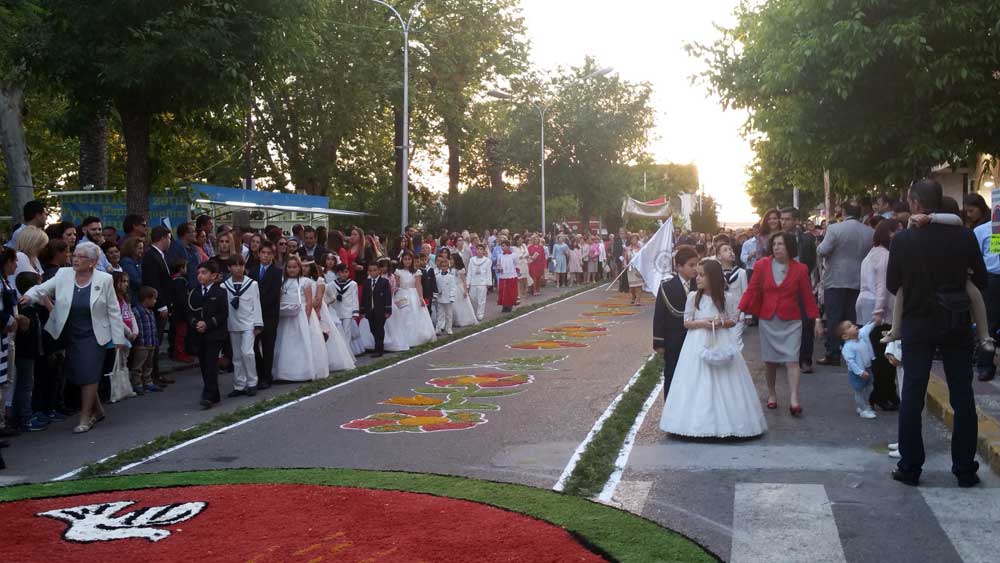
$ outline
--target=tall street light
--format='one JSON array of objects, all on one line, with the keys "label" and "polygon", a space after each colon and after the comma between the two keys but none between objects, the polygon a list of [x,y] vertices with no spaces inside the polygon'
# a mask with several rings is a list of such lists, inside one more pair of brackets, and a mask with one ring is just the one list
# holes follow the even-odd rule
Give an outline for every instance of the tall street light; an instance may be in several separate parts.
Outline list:
[{"label": "tall street light", "polygon": [[408,210],[408,187],[409,141],[409,117],[408,84],[409,67],[408,54],[409,34],[412,28],[413,19],[426,0],[421,0],[411,9],[408,18],[404,18],[396,8],[383,0],[371,0],[389,9],[400,22],[403,33],[403,138],[401,150],[402,154],[402,184],[401,233],[405,231],[405,227],[409,223]]},{"label": "tall street light", "polygon": [[[541,232],[544,236],[547,231],[545,204],[546,199],[545,184],[545,117],[548,107],[543,99],[532,103],[533,106],[539,115],[541,124],[540,149],[540,173],[541,195]],[[507,100],[514,100],[514,94],[497,90],[491,90],[487,94],[492,97]],[[586,80],[598,77],[603,76],[613,71],[613,67],[606,67],[589,74],[583,77],[582,80]],[[558,98],[558,94],[553,98]]]}]

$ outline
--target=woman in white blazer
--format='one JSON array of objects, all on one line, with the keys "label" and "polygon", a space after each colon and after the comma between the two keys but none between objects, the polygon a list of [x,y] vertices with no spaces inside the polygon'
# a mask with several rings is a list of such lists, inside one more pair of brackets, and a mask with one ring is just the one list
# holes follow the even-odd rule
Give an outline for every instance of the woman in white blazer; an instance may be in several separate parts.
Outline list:
[{"label": "woman in white blazer", "polygon": [[65,362],[67,379],[81,387],[80,424],[73,429],[75,433],[87,432],[105,416],[98,395],[98,385],[104,361],[106,344],[113,342],[122,352],[127,347],[121,313],[114,289],[111,275],[95,270],[101,251],[94,243],[84,242],[76,247],[72,256],[72,268],[62,268],[48,281],[29,290],[19,301],[23,304],[43,303],[47,306],[56,300],[45,329],[56,340],[66,331],[67,354]]}]

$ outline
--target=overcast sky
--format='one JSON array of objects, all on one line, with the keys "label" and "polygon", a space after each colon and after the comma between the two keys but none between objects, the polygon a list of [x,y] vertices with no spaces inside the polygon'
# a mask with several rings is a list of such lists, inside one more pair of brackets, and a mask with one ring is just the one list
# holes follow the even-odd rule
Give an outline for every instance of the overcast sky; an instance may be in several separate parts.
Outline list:
[{"label": "overcast sky", "polygon": [[581,64],[586,55],[596,56],[601,66],[613,66],[622,77],[631,81],[647,81],[653,84],[656,127],[650,150],[658,162],[696,163],[705,189],[722,204],[721,217],[723,221],[747,221],[756,217],[745,192],[746,166],[752,159],[752,150],[739,134],[745,115],[735,112],[723,112],[717,100],[708,95],[704,86],[691,84],[690,77],[703,69],[700,61],[689,57],[683,46],[690,41],[707,42],[718,36],[712,22],[728,25],[733,21],[732,12],[739,0],[522,0],[523,11],[532,45],[531,55],[534,63],[544,69]]}]

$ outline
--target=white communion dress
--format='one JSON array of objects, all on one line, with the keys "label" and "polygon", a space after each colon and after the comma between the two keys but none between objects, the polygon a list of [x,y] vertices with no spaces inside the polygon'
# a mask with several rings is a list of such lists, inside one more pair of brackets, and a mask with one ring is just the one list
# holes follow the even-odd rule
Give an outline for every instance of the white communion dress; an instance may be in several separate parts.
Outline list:
[{"label": "white communion dress", "polygon": [[[319,370],[316,366],[318,356],[315,349],[315,342],[307,315],[304,291],[308,278],[286,279],[282,286],[279,310],[279,320],[276,339],[273,379],[284,381],[309,381],[315,379]],[[325,376],[326,364],[324,360],[322,367]],[[320,351],[325,357],[325,346]],[[322,340],[322,332],[318,333]]]},{"label": "white communion dress", "polygon": [[[669,433],[692,437],[751,437],[763,434],[767,428],[760,401],[747,365],[739,350],[737,340],[731,329],[715,329],[714,334],[712,329],[688,329],[663,410],[659,428]],[[720,314],[709,295],[702,296],[699,306],[695,306],[696,293],[691,293],[687,299],[684,316],[686,321],[719,319]],[[711,365],[703,360],[701,352],[708,347],[737,347],[732,359],[723,366]],[[727,298],[725,319],[738,320],[738,314],[734,300]]]},{"label": "white communion dress", "polygon": [[420,283],[420,276],[401,268],[396,271],[398,285],[392,299],[392,314],[386,323],[386,351],[393,351],[389,346],[390,331],[394,340],[398,338],[404,342],[408,348],[422,345],[436,339],[436,331],[427,308],[423,305],[415,285]]}]

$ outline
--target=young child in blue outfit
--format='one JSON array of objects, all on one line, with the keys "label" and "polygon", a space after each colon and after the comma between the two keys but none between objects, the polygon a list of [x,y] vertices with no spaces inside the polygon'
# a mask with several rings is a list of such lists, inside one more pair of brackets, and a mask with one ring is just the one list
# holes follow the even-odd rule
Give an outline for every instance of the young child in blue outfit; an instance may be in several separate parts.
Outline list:
[{"label": "young child in blue outfit", "polygon": [[838,326],[838,332],[844,343],[842,351],[842,356],[847,365],[850,383],[853,388],[857,414],[862,418],[873,419],[877,417],[869,403],[868,398],[872,389],[873,381],[870,371],[871,364],[875,357],[874,351],[870,341],[870,335],[875,323],[869,323],[859,329],[852,321],[845,321]]}]

